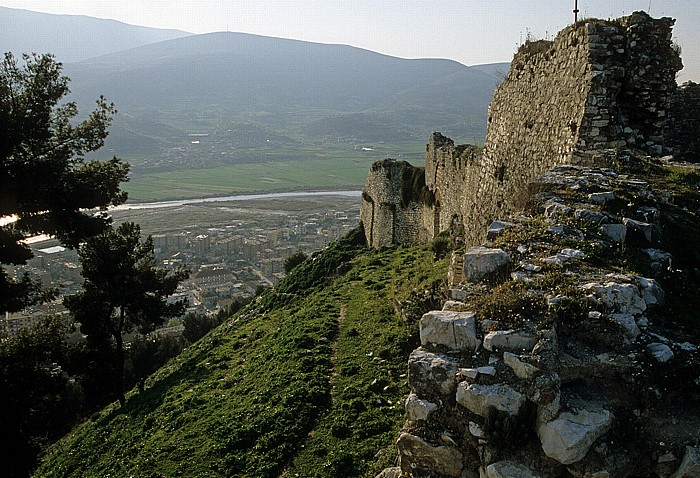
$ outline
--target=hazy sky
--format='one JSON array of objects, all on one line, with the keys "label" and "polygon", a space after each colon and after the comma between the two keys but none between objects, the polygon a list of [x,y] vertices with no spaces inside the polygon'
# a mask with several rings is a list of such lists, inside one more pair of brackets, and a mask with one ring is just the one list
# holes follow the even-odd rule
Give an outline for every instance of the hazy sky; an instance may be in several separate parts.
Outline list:
[{"label": "hazy sky", "polygon": [[[518,45],[530,34],[535,38],[549,38],[572,21],[574,0],[264,0],[245,1],[231,0],[0,0],[2,6],[52,13],[77,14],[113,19],[132,24],[163,28],[173,28],[195,33],[218,31],[234,31],[320,42],[348,44],[391,55],[409,58],[427,57],[450,58],[467,65],[509,61]],[[580,17],[616,18],[638,10],[649,11],[653,17],[670,16],[677,19],[674,36],[683,49],[684,70],[679,78],[681,82],[690,79],[700,82],[700,0],[578,0]]]}]

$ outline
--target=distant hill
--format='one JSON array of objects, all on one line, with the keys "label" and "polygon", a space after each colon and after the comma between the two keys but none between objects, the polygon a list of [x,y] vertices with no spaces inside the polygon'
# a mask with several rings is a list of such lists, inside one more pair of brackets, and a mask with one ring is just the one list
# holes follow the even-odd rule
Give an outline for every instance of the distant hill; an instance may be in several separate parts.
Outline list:
[{"label": "distant hill", "polygon": [[[156,180],[179,183],[183,177],[152,176],[196,169],[220,176],[223,172],[214,168],[234,168],[246,164],[319,160],[345,162],[327,178],[332,184],[356,187],[372,161],[389,156],[420,162],[424,153],[422,145],[432,131],[440,131],[460,142],[480,143],[485,135],[487,110],[501,71],[507,71],[508,63],[471,67],[446,59],[401,59],[346,45],[324,44],[228,32],[193,35],[181,31],[153,29],[82,16],[54,15],[0,7],[0,50],[16,52],[53,52],[64,65],[64,71],[70,78],[71,100],[76,100],[83,115],[93,109],[95,99],[103,94],[118,110],[104,148],[93,156],[102,158],[118,155],[132,163],[132,199],[150,199],[149,186]],[[170,188],[174,197],[211,195],[206,177],[192,192],[184,192],[178,187]],[[318,188],[325,184],[318,174],[307,174],[297,188]],[[249,189],[251,185],[231,184],[231,190]]]},{"label": "distant hill", "polygon": [[[174,147],[185,144],[190,133],[214,133],[224,124],[254,123],[267,130],[305,142],[315,143],[325,138],[343,138],[366,141],[424,140],[432,130],[446,131],[457,137],[481,137],[485,131],[486,113],[496,81],[492,74],[451,60],[433,59],[402,59],[344,45],[331,45],[236,33],[223,32],[183,37],[66,65],[75,99],[85,108],[101,93],[115,103],[121,114],[115,122],[108,149],[118,152],[132,151],[135,144],[147,145],[143,135],[153,136],[150,146],[169,144]],[[162,123],[182,133],[168,139],[159,132]]]},{"label": "distant hill", "polygon": [[175,30],[158,29],[131,25],[112,20],[107,20],[84,16],[48,14],[12,8],[0,7],[0,52],[12,51],[17,57],[24,53],[54,53],[59,61],[66,63],[79,61],[148,44],[189,35],[191,33]]}]

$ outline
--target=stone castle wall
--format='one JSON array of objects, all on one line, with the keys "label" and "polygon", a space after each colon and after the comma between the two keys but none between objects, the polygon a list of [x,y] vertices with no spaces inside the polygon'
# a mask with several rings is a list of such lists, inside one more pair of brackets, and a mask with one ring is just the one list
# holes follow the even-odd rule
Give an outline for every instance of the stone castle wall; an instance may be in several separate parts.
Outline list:
[{"label": "stone castle wall", "polygon": [[[409,243],[428,238],[449,227],[455,219],[465,226],[467,244],[478,244],[484,239],[487,223],[504,213],[513,210],[527,193],[526,188],[532,180],[559,163],[595,163],[605,149],[620,147],[636,147],[656,156],[662,153],[664,125],[671,96],[675,90],[675,74],[682,66],[671,42],[671,30],[674,20],[669,18],[653,19],[644,13],[638,12],[616,21],[582,21],[563,30],[554,41],[528,42],[520,48],[503,83],[497,88],[490,106],[486,141],[483,150],[466,145],[458,146],[439,133],[432,133],[426,151],[425,184],[435,197],[433,207],[402,205],[394,199],[402,196],[400,183],[387,184],[387,175],[371,171],[366,184],[361,216],[370,244]],[[384,230],[386,204],[394,204],[392,231]],[[394,198],[388,202],[382,201],[388,195]],[[392,174],[396,181],[401,175]]]},{"label": "stone castle wall", "polygon": [[700,83],[688,82],[680,86],[672,98],[670,107],[671,113],[665,126],[664,133],[665,147],[673,151],[675,158],[687,161],[700,162]]},{"label": "stone castle wall", "polygon": [[404,161],[387,159],[373,163],[363,193],[360,217],[364,227],[368,244],[375,248],[397,243],[409,243],[424,242],[433,237],[434,229],[430,223],[432,204],[425,204],[418,195],[407,189],[415,176],[423,177],[422,168],[417,168]]}]

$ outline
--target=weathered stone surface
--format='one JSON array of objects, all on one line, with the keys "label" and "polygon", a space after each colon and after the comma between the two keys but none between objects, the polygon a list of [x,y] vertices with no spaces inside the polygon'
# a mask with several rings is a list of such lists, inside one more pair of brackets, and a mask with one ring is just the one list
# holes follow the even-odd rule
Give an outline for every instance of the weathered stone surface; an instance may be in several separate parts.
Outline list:
[{"label": "weathered stone surface", "polygon": [[375,478],[402,478],[402,472],[400,467],[393,467],[391,468],[387,468],[378,474]]},{"label": "weathered stone surface", "polygon": [[481,366],[483,367],[471,368],[462,368],[458,369],[457,376],[462,378],[471,379],[475,379],[479,374],[486,375],[495,376],[497,370],[492,366]]},{"label": "weathered stone surface", "polygon": [[504,352],[503,355],[504,363],[510,367],[518,378],[525,380],[531,380],[535,374],[540,370],[533,365],[522,361],[520,359],[517,355],[508,352]]},{"label": "weathered stone surface", "polygon": [[413,351],[409,357],[408,383],[412,390],[417,394],[421,396],[429,396],[437,391],[442,394],[447,395],[454,393],[456,383],[454,378],[457,371],[457,364],[454,359],[445,355],[433,353],[426,350],[421,347]]},{"label": "weathered stone surface", "polygon": [[462,455],[460,451],[453,447],[443,446],[432,446],[420,438],[406,433],[402,433],[397,442],[397,447],[399,451],[399,461],[402,471],[408,473],[415,473],[415,469],[441,474],[452,477],[460,477],[462,473]]},{"label": "weathered stone surface", "polygon": [[624,314],[612,314],[610,316],[621,329],[622,329],[626,342],[632,342],[638,338],[641,332],[637,324],[634,316],[630,314]]},{"label": "weathered stone surface", "polygon": [[651,243],[653,235],[653,229],[654,229],[652,224],[639,221],[629,218],[623,218],[623,224],[628,227],[628,231],[637,231],[642,234],[645,238],[647,242]]},{"label": "weathered stone surface", "polygon": [[490,351],[498,350],[515,352],[530,351],[537,344],[538,340],[537,336],[528,331],[518,330],[501,330],[488,333],[484,339],[484,347]]},{"label": "weathered stone surface", "polygon": [[525,396],[506,384],[484,385],[463,382],[458,385],[457,390],[456,399],[458,403],[472,412],[483,417],[487,416],[490,408],[494,408],[512,415],[516,415],[526,400]]},{"label": "weathered stone surface", "polygon": [[664,344],[659,342],[647,344],[647,349],[656,360],[663,363],[668,361],[674,356],[673,352],[670,347]]},{"label": "weathered stone surface", "polygon": [[646,309],[646,303],[642,297],[637,286],[633,284],[628,284],[613,282],[608,282],[604,284],[594,283],[585,284],[581,287],[583,290],[592,294],[606,306],[613,309],[618,312],[635,315],[641,315]]},{"label": "weathered stone surface", "polygon": [[486,478],[539,478],[539,475],[535,474],[531,469],[523,465],[508,461],[501,461],[490,464],[486,469]]},{"label": "weathered stone surface", "polygon": [[509,227],[513,227],[514,225],[513,223],[502,221],[493,221],[488,227],[487,235],[487,239],[491,240],[502,234],[505,229]]},{"label": "weathered stone surface", "polygon": [[619,243],[624,243],[626,238],[627,228],[624,224],[605,224],[601,226],[600,230],[613,241]]},{"label": "weathered stone surface", "polygon": [[466,281],[471,282],[479,282],[493,280],[505,276],[511,263],[510,256],[502,250],[477,246],[467,250],[464,255],[464,276]]},{"label": "weathered stone surface", "polygon": [[452,288],[454,289],[448,289],[448,290],[447,294],[449,298],[455,301],[464,301],[467,297],[467,291],[463,289],[456,289]]},{"label": "weathered stone surface", "polygon": [[446,346],[451,350],[468,350],[473,351],[477,350],[480,345],[480,341],[476,335],[476,322],[475,315],[470,312],[438,311],[431,311],[423,315],[420,322],[420,335],[421,343],[424,347],[429,344]]},{"label": "weathered stone surface", "polygon": [[538,422],[537,433],[541,442],[543,450],[547,456],[556,460],[563,464],[572,464],[582,459],[587,453],[591,445],[609,429],[613,419],[612,413],[604,409],[592,410],[583,409],[576,412],[569,412],[561,413],[558,418],[549,422]]},{"label": "weathered stone surface", "polygon": [[574,217],[578,220],[597,225],[604,223],[608,221],[608,219],[606,215],[602,213],[585,209],[577,209],[574,213]]},{"label": "weathered stone surface", "polygon": [[637,282],[641,290],[641,294],[647,306],[662,305],[665,303],[665,294],[658,282],[654,279],[645,278],[640,276],[634,276],[635,281]]},{"label": "weathered stone surface", "polygon": [[588,194],[588,199],[592,202],[598,204],[605,203],[603,202],[614,200],[615,196],[614,192],[610,191],[602,192]]},{"label": "weathered stone surface", "polygon": [[700,448],[687,446],[685,454],[680,466],[673,474],[670,478],[695,478],[700,477]]},{"label": "weathered stone surface", "polygon": [[544,213],[546,217],[550,217],[567,216],[573,212],[573,208],[564,204],[554,202],[546,205]]},{"label": "weathered stone surface", "polygon": [[465,306],[464,302],[453,300],[447,300],[443,305],[442,311],[459,311]]},{"label": "weathered stone surface", "polygon": [[416,395],[412,393],[406,398],[405,407],[409,420],[415,421],[422,420],[426,420],[430,414],[438,409],[439,405],[426,400],[421,399]]}]

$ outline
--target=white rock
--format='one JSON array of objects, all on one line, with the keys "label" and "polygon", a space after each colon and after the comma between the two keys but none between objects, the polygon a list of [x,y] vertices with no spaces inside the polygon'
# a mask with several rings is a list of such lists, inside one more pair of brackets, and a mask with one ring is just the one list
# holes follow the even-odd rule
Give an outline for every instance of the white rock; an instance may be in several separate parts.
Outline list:
[{"label": "white rock", "polygon": [[418,437],[406,433],[402,433],[397,441],[397,446],[399,453],[399,459],[401,470],[411,470],[415,469],[424,470],[428,470],[448,476],[457,478],[462,475],[462,453],[454,447],[450,446],[433,446]]},{"label": "white rock", "polygon": [[585,284],[580,288],[586,292],[590,292],[606,306],[615,310],[620,313],[625,313],[635,315],[641,315],[646,309],[646,304],[637,286],[633,284],[629,284],[613,282],[608,282],[604,284],[594,283]]},{"label": "white rock", "polygon": [[411,393],[407,398],[405,402],[405,407],[409,420],[415,421],[422,420],[426,420],[430,414],[438,409],[440,405],[419,398],[416,394]]},{"label": "white rock", "polygon": [[467,291],[463,289],[449,289],[447,294],[449,298],[458,301],[464,301],[467,297]]},{"label": "white rock", "polygon": [[594,193],[588,194],[588,199],[592,202],[598,204],[615,199],[615,195],[613,191],[604,192]]},{"label": "white rock", "polygon": [[563,464],[572,464],[584,458],[592,444],[609,429],[613,419],[612,413],[604,409],[592,410],[583,409],[576,412],[569,412],[561,413],[557,419],[547,422],[538,422],[537,431],[543,450],[547,456],[556,460]]},{"label": "white rock", "polygon": [[484,347],[490,351],[499,350],[515,352],[527,351],[528,353],[537,344],[538,338],[530,332],[521,330],[517,331],[513,330],[501,330],[489,332],[484,339]]},{"label": "white rock", "polygon": [[490,408],[494,408],[512,415],[516,415],[526,400],[525,396],[506,384],[484,385],[461,382],[457,388],[456,399],[458,403],[472,412],[483,417],[488,415]]},{"label": "white rock", "polygon": [[670,478],[695,478],[700,477],[700,448],[687,446],[686,448],[686,452],[679,468],[672,474]]},{"label": "white rock", "polygon": [[442,310],[445,311],[459,311],[465,305],[464,302],[453,300],[447,300],[444,304]]},{"label": "white rock", "polygon": [[640,232],[644,235],[646,240],[651,243],[652,241],[653,225],[651,224],[639,221],[629,218],[623,218],[623,223],[628,229],[635,230]]},{"label": "white rock", "polygon": [[662,362],[660,363],[666,362],[674,356],[673,352],[670,347],[662,343],[654,342],[656,343],[651,343],[646,346],[647,349],[657,361]]},{"label": "white rock", "polygon": [[493,279],[505,275],[511,263],[511,259],[507,253],[500,249],[495,249],[478,246],[467,250],[464,255],[464,276],[466,281],[471,282],[480,282]]},{"label": "white rock", "polygon": [[411,352],[409,358],[408,383],[412,390],[419,395],[424,396],[428,396],[436,391],[445,395],[451,395],[454,391],[456,382],[455,377],[457,370],[457,364],[455,359],[445,355],[429,352],[421,347]]},{"label": "white rock", "polygon": [[534,472],[526,466],[508,461],[501,461],[490,464],[486,469],[486,478],[539,478],[539,475],[534,474]]},{"label": "white rock", "polygon": [[670,264],[672,258],[672,254],[668,252],[661,250],[652,248],[642,249],[652,261],[659,262],[666,262]]},{"label": "white rock", "polygon": [[637,282],[641,290],[641,294],[647,306],[658,305],[663,305],[665,302],[665,295],[663,290],[656,279],[645,278],[640,276],[634,276],[635,281]]},{"label": "white rock", "polygon": [[429,344],[439,345],[443,345],[447,347],[451,350],[464,350],[475,351],[480,347],[480,342],[476,335],[476,322],[475,315],[470,312],[440,311],[432,311],[423,315],[420,322],[420,334],[421,344],[425,346]]},{"label": "white rock", "polygon": [[458,369],[457,376],[460,377],[470,379],[475,379],[479,374],[486,375],[495,376],[496,372],[495,368],[491,366],[483,366],[476,368],[462,368]]},{"label": "white rock", "polygon": [[547,217],[566,216],[570,214],[574,210],[570,207],[559,203],[554,202],[547,205],[544,212],[545,216]]},{"label": "white rock", "polygon": [[518,378],[525,380],[530,380],[539,370],[538,368],[531,364],[521,361],[518,356],[509,352],[504,352],[503,355],[504,363],[510,367]]},{"label": "white rock", "polygon": [[586,209],[579,209],[574,212],[574,217],[579,220],[590,223],[595,224],[601,224],[608,221],[608,219],[606,215],[602,213]]},{"label": "white rock", "polygon": [[378,474],[375,478],[402,478],[402,472],[400,467],[393,467],[391,468],[387,468]]},{"label": "white rock", "polygon": [[468,425],[469,431],[471,435],[477,438],[482,438],[486,435],[485,434],[482,428],[476,423],[472,421],[470,421]]},{"label": "white rock", "polygon": [[545,405],[538,405],[537,412],[537,422],[548,422],[554,420],[558,416],[561,409],[561,396],[558,392],[554,399],[549,403]]},{"label": "white rock", "polygon": [[606,224],[601,226],[600,230],[613,241],[619,243],[624,243],[626,238],[627,228],[624,224]]},{"label": "white rock", "polygon": [[487,239],[491,240],[503,233],[504,230],[509,227],[513,227],[514,225],[513,223],[502,221],[493,221],[488,227],[487,235]]},{"label": "white rock", "polygon": [[611,314],[611,317],[622,330],[627,343],[632,342],[638,338],[641,332],[637,324],[633,315],[629,314]]},{"label": "white rock", "polygon": [[583,258],[585,257],[585,253],[581,251],[576,249],[567,248],[561,250],[560,253],[565,256],[571,258]]}]

